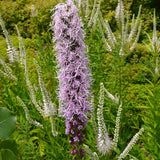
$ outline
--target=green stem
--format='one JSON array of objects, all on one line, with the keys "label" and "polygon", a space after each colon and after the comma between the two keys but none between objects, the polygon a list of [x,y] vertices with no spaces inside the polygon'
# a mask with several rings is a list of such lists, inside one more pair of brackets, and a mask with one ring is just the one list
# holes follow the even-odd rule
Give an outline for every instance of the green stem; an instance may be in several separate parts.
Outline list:
[{"label": "green stem", "polygon": [[54,149],[55,145],[52,140],[52,138],[50,132],[47,131],[49,130],[46,124],[44,123],[46,123],[45,120],[43,124],[44,128],[44,129],[49,138],[49,140],[51,144],[52,151],[54,154]]},{"label": "green stem", "polygon": [[121,58],[123,57],[119,57],[119,95],[121,100],[122,88],[122,72],[121,74],[122,70],[122,62]]}]

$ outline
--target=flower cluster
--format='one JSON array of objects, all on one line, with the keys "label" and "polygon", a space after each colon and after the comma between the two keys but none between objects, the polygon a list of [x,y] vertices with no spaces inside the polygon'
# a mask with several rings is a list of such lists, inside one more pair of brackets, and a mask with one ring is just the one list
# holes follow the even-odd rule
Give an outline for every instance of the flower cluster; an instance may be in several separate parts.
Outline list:
[{"label": "flower cluster", "polygon": [[141,128],[134,136],[129,143],[122,153],[120,155],[118,158],[118,160],[122,160],[123,159],[127,156],[129,152],[133,147],[137,141],[138,141],[140,136],[141,136],[144,131],[144,128]]},{"label": "flower cluster", "polygon": [[103,114],[104,98],[104,86],[102,82],[100,85],[100,92],[99,103],[97,111],[98,128],[97,141],[97,148],[99,151],[100,152],[104,155],[107,153],[105,152],[108,152],[112,146],[112,143],[110,137],[108,135],[104,120]]},{"label": "flower cluster", "polygon": [[85,134],[84,133],[84,128],[87,124],[87,113],[90,108],[90,104],[88,100],[90,93],[89,89],[91,84],[91,76],[90,71],[87,65],[88,64],[88,60],[86,56],[85,45],[83,41],[84,39],[84,34],[83,34],[81,22],[78,15],[78,11],[76,7],[72,1],[69,0],[65,3],[58,4],[55,8],[54,7],[55,11],[52,17],[53,20],[51,25],[53,26],[54,34],[53,42],[56,42],[55,49],[57,52],[56,56],[58,63],[57,67],[59,68],[58,75],[59,84],[58,91],[59,91],[58,96],[60,102],[60,110],[63,114],[66,120],[66,134],[69,134],[71,138],[69,142],[73,146],[74,150],[70,154],[76,154],[80,158],[85,155],[85,151],[80,146],[84,141]]}]

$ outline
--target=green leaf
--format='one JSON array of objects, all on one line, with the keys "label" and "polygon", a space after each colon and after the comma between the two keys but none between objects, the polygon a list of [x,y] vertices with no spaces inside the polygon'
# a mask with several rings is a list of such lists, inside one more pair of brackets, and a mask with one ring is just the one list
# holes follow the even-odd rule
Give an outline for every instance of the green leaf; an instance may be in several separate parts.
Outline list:
[{"label": "green leaf", "polygon": [[154,85],[150,80],[146,79],[151,85],[153,88],[154,86]]},{"label": "green leaf", "polygon": [[11,150],[7,149],[1,149],[0,152],[0,157],[1,155],[0,160],[17,160],[17,158],[13,152]]},{"label": "green leaf", "polygon": [[153,93],[152,92],[149,88],[147,88],[148,92],[150,95],[150,96],[154,97]]},{"label": "green leaf", "polygon": [[5,140],[1,142],[0,145],[0,150],[3,149],[8,149],[12,151],[15,155],[18,155],[17,145],[15,141],[16,140]]},{"label": "green leaf", "polygon": [[140,109],[147,109],[151,107],[147,106],[143,105],[145,106],[135,106],[135,108]]},{"label": "green leaf", "polygon": [[16,116],[10,112],[7,108],[0,108],[0,139],[5,139],[9,138],[9,137],[13,132],[16,128]]},{"label": "green leaf", "polygon": [[45,154],[45,147],[44,143],[41,143],[40,141],[39,146],[39,152],[41,156],[44,156]]}]

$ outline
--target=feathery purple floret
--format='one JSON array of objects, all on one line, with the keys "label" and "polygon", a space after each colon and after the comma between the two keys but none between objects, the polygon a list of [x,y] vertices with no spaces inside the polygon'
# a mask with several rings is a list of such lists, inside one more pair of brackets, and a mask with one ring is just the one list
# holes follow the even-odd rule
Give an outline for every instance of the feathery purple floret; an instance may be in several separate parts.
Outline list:
[{"label": "feathery purple floret", "polygon": [[78,11],[76,7],[71,0],[69,0],[65,3],[58,4],[55,8],[55,12],[52,17],[52,24],[54,32],[54,36],[53,41],[56,42],[55,49],[57,52],[56,56],[58,63],[57,67],[59,68],[58,75],[59,85],[58,89],[59,93],[58,97],[60,102],[61,102],[60,111],[62,111],[64,116],[66,120],[66,134],[71,134],[71,139],[69,143],[76,147],[70,153],[75,155],[78,151],[81,156],[85,154],[83,149],[77,150],[76,146],[82,144],[84,140],[85,135],[83,134],[84,128],[87,124],[87,113],[90,108],[90,104],[88,98],[90,94],[91,76],[90,71],[87,65],[88,64],[88,60],[86,56],[85,46],[84,42],[84,34],[83,34],[81,22],[78,15]]}]

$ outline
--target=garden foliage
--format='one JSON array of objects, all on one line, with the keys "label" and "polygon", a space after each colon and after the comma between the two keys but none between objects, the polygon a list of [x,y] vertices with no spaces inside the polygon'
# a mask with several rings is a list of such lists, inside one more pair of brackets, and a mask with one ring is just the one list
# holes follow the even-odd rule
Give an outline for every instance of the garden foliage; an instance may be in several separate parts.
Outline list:
[{"label": "garden foliage", "polygon": [[[156,21],[156,11],[150,12],[145,7],[155,2],[146,1],[140,6],[134,5],[134,1],[127,2],[120,0],[111,0],[106,2],[105,0],[81,0],[73,1],[69,0],[63,3],[59,3],[59,1],[35,1],[25,0],[11,1],[0,1],[1,12],[0,19],[0,23],[2,30],[0,37],[0,123],[0,159],[19,159],[26,160],[33,159],[37,160],[46,159],[62,160],[79,159],[89,160],[140,159],[151,159],[156,160],[160,159],[159,152],[160,152],[159,125],[160,121],[159,92],[159,47],[160,42],[158,28]],[[153,31],[149,27],[153,22]],[[15,125],[15,114],[17,118],[17,125]],[[145,16],[147,12],[150,16]]]}]

